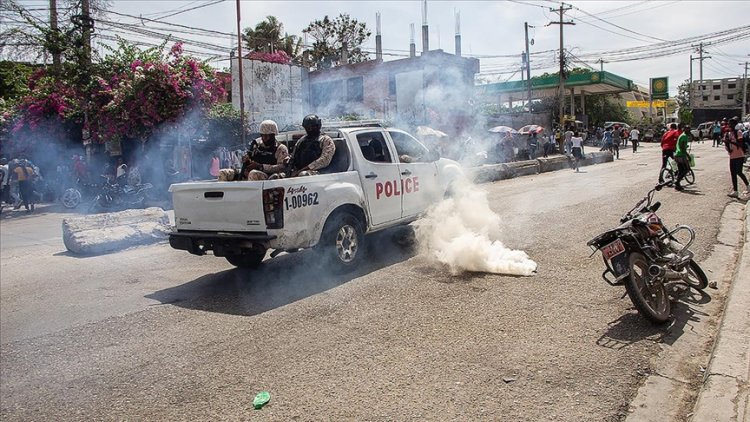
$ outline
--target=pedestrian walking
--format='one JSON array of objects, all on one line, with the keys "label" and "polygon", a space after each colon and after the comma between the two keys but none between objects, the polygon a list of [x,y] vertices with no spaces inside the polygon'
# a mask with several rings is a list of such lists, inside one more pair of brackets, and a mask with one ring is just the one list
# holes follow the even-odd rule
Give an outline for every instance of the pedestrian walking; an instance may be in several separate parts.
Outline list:
[{"label": "pedestrian walking", "polygon": [[633,128],[633,129],[630,133],[630,138],[632,146],[632,152],[636,154],[638,146],[639,140],[639,131],[637,128]]},{"label": "pedestrian walking", "polygon": [[612,132],[612,143],[613,155],[615,155],[616,159],[619,159],[619,149],[621,142],[621,136],[622,134],[620,128],[619,130],[619,126],[615,126],[615,128]]},{"label": "pedestrian walking", "polygon": [[3,202],[8,202],[10,190],[9,181],[10,178],[9,167],[7,163],[7,159],[3,157],[4,158],[0,158],[0,207]]},{"label": "pedestrian walking", "polygon": [[602,139],[602,147],[599,151],[607,151],[611,153],[613,152],[612,149],[613,149],[612,144],[613,144],[612,127],[609,127],[604,131]]},{"label": "pedestrian walking", "polygon": [[713,126],[712,127],[712,147],[716,147],[720,146],[721,142],[721,132],[722,134],[721,126],[718,121],[715,121]]},{"label": "pedestrian walking", "polygon": [[538,140],[537,136],[538,136],[536,132],[534,132],[529,134],[528,141],[528,145],[527,143],[529,154],[529,159],[532,160],[536,159],[536,153],[538,145]]},{"label": "pedestrian walking", "polygon": [[34,212],[35,204],[34,192],[32,183],[34,175],[34,170],[27,160],[22,159],[14,170],[14,176],[18,182],[20,197],[20,202],[13,209],[19,209],[21,204],[24,206],[27,212]]},{"label": "pedestrian walking", "polygon": [[623,146],[627,147],[629,138],[629,133],[627,129],[628,128],[622,128],[621,133],[621,138],[623,142]]},{"label": "pedestrian walking", "polygon": [[[737,135],[738,132],[732,129],[724,133],[723,140],[726,149],[729,154],[729,160],[730,174],[733,191],[727,195],[734,198],[739,198],[737,178],[739,177],[746,184],[746,189],[743,195],[747,196],[750,192],[750,184],[747,178],[743,172],[743,165],[745,161],[745,152],[743,148],[744,145],[741,140]],[[729,124],[731,128],[735,128],[736,122],[730,122]]]},{"label": "pedestrian walking", "polygon": [[667,166],[669,158],[674,159],[674,155],[678,138],[680,133],[677,129],[677,123],[671,123],[670,128],[662,137],[661,141],[662,155],[662,164],[659,173],[659,183],[663,183],[663,171]]},{"label": "pedestrian walking", "polygon": [[579,160],[582,160],[584,158],[583,153],[583,139],[579,136],[578,132],[574,132],[573,136],[571,138],[571,148],[573,159],[573,167],[576,172],[579,172]]}]

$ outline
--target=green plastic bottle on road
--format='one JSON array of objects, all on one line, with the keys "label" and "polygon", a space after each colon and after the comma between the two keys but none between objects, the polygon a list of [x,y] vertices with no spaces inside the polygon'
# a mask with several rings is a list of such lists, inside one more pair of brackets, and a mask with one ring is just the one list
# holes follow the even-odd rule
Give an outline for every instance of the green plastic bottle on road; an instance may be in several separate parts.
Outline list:
[{"label": "green plastic bottle on road", "polygon": [[266,391],[260,391],[255,397],[253,401],[253,405],[256,410],[260,409],[270,401],[270,393]]}]

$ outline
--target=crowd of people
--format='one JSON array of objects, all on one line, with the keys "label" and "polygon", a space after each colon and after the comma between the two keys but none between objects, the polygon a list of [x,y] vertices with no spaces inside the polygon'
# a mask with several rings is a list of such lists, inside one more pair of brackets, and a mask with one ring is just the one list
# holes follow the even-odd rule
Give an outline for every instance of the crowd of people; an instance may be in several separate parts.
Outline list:
[{"label": "crowd of people", "polygon": [[[724,146],[729,156],[730,179],[732,184],[732,191],[727,195],[739,199],[738,179],[742,180],[745,184],[744,196],[750,195],[750,184],[743,170],[744,165],[750,152],[750,125],[741,123],[738,117],[730,119],[724,118],[721,123],[717,122],[712,126],[710,134],[713,141],[712,147]],[[669,130],[661,137],[662,162],[659,175],[659,183],[663,182],[664,169],[668,166],[669,160],[673,159],[677,164],[676,179],[673,187],[679,191],[685,190],[681,183],[690,168],[689,143],[692,137],[690,125],[685,124],[680,127],[675,123],[671,123]],[[700,138],[698,141],[703,142]]]}]

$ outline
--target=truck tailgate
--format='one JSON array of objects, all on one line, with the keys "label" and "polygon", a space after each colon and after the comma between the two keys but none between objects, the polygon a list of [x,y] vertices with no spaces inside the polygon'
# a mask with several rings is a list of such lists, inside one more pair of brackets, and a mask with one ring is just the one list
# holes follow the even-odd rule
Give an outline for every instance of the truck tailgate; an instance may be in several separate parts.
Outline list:
[{"label": "truck tailgate", "polygon": [[262,196],[263,182],[234,182],[193,182],[176,184],[169,187],[172,194],[175,215],[176,229],[181,230],[218,231],[238,232],[245,231],[266,231],[266,226],[263,211]]}]

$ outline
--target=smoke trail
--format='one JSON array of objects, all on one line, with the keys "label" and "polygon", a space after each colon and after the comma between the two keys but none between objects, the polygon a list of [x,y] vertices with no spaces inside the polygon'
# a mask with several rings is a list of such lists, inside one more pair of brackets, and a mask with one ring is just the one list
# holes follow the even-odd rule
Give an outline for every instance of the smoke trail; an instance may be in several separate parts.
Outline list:
[{"label": "smoke trail", "polygon": [[484,272],[513,275],[530,276],[535,273],[537,265],[524,251],[508,249],[500,240],[500,216],[490,209],[486,192],[467,180],[463,180],[454,185],[454,194],[429,209],[424,217],[416,222],[416,236],[421,254],[431,260],[446,265],[452,274],[456,275],[465,271]]}]

